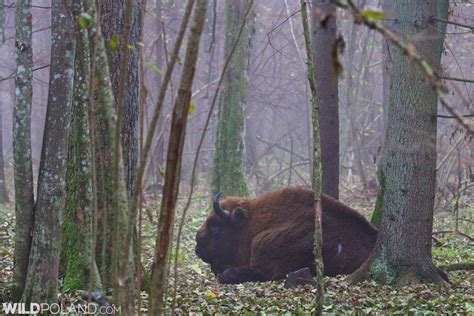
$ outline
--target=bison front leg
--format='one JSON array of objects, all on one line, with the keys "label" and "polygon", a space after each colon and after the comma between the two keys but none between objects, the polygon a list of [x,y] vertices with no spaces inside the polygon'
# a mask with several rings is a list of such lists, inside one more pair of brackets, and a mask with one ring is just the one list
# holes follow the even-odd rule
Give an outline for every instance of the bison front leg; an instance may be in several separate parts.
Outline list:
[{"label": "bison front leg", "polygon": [[256,270],[249,267],[236,267],[232,268],[226,269],[223,273],[218,276],[219,282],[223,284],[237,284],[245,282],[249,282],[266,281],[262,273]]}]

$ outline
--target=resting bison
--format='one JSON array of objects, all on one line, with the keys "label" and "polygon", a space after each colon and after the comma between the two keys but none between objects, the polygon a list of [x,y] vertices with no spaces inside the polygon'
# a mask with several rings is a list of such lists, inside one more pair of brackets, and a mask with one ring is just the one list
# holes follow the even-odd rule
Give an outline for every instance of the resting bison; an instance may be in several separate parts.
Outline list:
[{"label": "resting bison", "polygon": [[[270,192],[254,199],[247,199],[235,197],[228,197],[219,202],[220,194],[216,195],[213,202],[213,210],[197,233],[196,255],[209,264],[221,283],[240,283],[250,281],[266,281],[282,279],[290,272],[309,266],[314,275],[313,241],[314,225],[314,195],[312,191],[304,188],[289,188],[278,191]],[[322,199],[322,223],[324,271],[326,275],[350,274],[358,268],[368,256],[372,250],[377,237],[377,230],[361,215],[351,208],[328,196],[323,194]]]}]

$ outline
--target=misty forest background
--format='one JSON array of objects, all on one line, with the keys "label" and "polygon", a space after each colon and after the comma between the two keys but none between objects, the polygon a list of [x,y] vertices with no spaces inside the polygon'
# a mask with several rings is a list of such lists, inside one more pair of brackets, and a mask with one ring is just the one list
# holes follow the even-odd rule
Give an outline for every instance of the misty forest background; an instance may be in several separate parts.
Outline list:
[{"label": "misty forest background", "polygon": [[[288,186],[314,186],[313,135],[311,92],[301,12],[303,2],[295,0],[190,0],[143,0],[19,1],[0,0],[0,302],[59,300],[64,306],[93,299],[97,304],[116,303],[127,314],[146,312],[153,314],[171,309],[177,312],[315,312],[315,288],[308,286],[286,289],[281,281],[267,284],[219,285],[207,265],[194,255],[194,235],[207,215],[212,197],[218,190],[227,195],[253,196]],[[433,209],[432,261],[447,271],[452,286],[422,284],[400,287],[369,281],[353,285],[346,276],[325,279],[324,312],[473,312],[474,164],[472,133],[474,86],[474,2],[467,0],[438,1],[420,0],[420,8],[436,4],[440,7],[433,29],[441,40],[432,53],[441,57],[440,68],[427,52],[413,53],[419,38],[404,34],[400,38],[410,44],[392,56],[394,39],[384,36],[372,22],[391,30],[397,20],[415,15],[395,9],[397,1],[367,0],[352,1],[362,16],[344,1],[315,10],[322,1],[313,0],[308,10],[314,31],[318,26],[332,30],[326,39],[316,38],[312,31],[314,66],[320,101],[332,106],[320,115],[322,189],[379,223],[382,215],[372,216],[379,191],[398,179],[384,177],[384,163],[397,163],[383,156],[386,135],[399,135],[395,123],[387,133],[389,100],[402,103],[414,95],[434,101],[435,132],[414,139],[437,144],[418,163],[436,170],[436,189],[420,197],[410,208]],[[392,69],[417,67],[426,60],[436,72],[431,77],[420,70],[419,81],[389,80]],[[415,93],[391,93],[394,85],[404,86]],[[436,110],[436,95],[443,97]]]}]

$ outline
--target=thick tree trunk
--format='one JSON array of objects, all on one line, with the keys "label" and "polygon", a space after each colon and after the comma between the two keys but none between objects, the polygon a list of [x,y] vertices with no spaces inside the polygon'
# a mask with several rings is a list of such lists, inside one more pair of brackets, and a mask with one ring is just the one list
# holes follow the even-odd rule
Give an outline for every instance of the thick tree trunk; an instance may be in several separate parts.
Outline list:
[{"label": "thick tree trunk", "polygon": [[[312,0],[312,27],[315,74],[316,84],[318,88],[319,122],[320,128],[322,175],[322,192],[332,196],[337,199],[339,198],[339,130],[338,95],[338,77],[334,68],[333,58],[336,58],[334,48],[336,41],[337,32],[336,17],[336,6],[329,0]],[[329,15],[323,26],[321,22],[324,14]]]},{"label": "thick tree trunk", "polygon": [[31,118],[32,96],[32,41],[31,8],[31,1],[16,0],[15,23],[16,34],[15,43],[16,66],[15,93],[15,106],[13,116],[13,153],[14,161],[15,213],[16,218],[15,235],[14,269],[13,276],[15,287],[13,298],[17,301],[21,298],[26,280],[31,242],[31,233],[33,226],[33,212],[34,202],[33,179],[31,145]]},{"label": "thick tree trunk", "polygon": [[[245,105],[247,101],[248,87],[248,80],[247,71],[254,29],[254,19],[249,19],[237,46],[224,79],[222,92],[219,103],[219,110],[212,182],[212,192],[222,191],[225,195],[248,196],[249,192],[245,175],[244,162],[244,145]],[[248,7],[252,2],[248,0],[227,0],[225,6],[225,56],[228,55],[235,42],[241,25]]]},{"label": "thick tree trunk", "polygon": [[[133,192],[133,187],[136,176],[138,157],[138,127],[139,81],[139,56],[138,52],[140,48],[138,44],[140,40],[140,18],[140,6],[143,1],[137,0],[133,0],[132,20],[129,44],[135,48],[129,50],[125,96],[123,105],[122,138],[123,161],[125,169],[126,182],[129,200]],[[101,10],[101,27],[104,38],[107,43],[117,41],[120,45],[123,40],[124,26],[123,13],[125,0],[100,0]],[[122,51],[119,46],[114,48],[112,44],[106,46],[109,64],[113,93],[117,102],[120,86],[120,78]]]},{"label": "thick tree trunk", "polygon": [[[431,240],[436,179],[436,166],[437,96],[436,91],[424,83],[421,69],[413,64],[402,51],[390,43],[390,50],[393,61],[393,67],[390,75],[391,89],[389,97],[387,131],[383,162],[381,169],[381,198],[382,212],[379,235],[374,251],[366,261],[352,276],[352,280],[373,279],[380,283],[404,285],[422,282],[429,282],[446,284],[444,277],[433,264],[431,258]],[[395,31],[410,39],[417,48],[417,52],[423,55],[437,70],[440,66],[441,52],[439,42],[444,35],[437,30],[436,23],[431,18],[437,16],[437,6],[446,1],[424,0],[420,1],[398,0],[395,3]],[[447,19],[447,9],[440,18]]]},{"label": "thick tree trunk", "polygon": [[[76,24],[76,41],[77,45],[75,61],[75,69],[71,125],[66,176],[66,187],[64,229],[62,240],[62,265],[65,270],[63,289],[68,290],[87,290],[96,291],[101,289],[100,279],[94,257],[94,239],[93,218],[94,214],[92,190],[91,144],[88,112],[89,108],[89,97],[91,62],[88,28],[81,28]],[[79,13],[85,12],[81,1],[77,1],[75,5]],[[92,288],[88,287],[92,277]]]},{"label": "thick tree trunk", "polygon": [[38,196],[35,208],[35,221],[27,277],[23,299],[26,303],[35,302],[53,303],[57,301],[59,258],[64,206],[65,177],[72,97],[75,48],[74,19],[72,11],[74,1],[52,0],[52,39],[50,81],[46,119],[38,181]]},{"label": "thick tree trunk", "polygon": [[165,313],[165,299],[166,279],[172,235],[176,203],[178,194],[181,169],[182,154],[186,132],[187,119],[191,100],[192,87],[199,50],[199,46],[207,9],[207,0],[197,0],[196,7],[194,12],[193,23],[190,30],[189,36],[178,93],[173,110],[167,156],[163,198],[160,210],[159,224],[152,273],[152,278],[150,292],[149,315],[160,315]]}]

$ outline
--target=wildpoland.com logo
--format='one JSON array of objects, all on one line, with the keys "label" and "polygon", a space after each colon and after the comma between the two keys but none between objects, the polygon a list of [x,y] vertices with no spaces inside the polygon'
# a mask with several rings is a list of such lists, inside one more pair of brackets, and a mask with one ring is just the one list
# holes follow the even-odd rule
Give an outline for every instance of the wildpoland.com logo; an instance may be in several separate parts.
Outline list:
[{"label": "wildpoland.com logo", "polygon": [[63,306],[59,304],[35,303],[25,304],[27,303],[2,303],[3,313],[10,315],[35,315],[44,313],[48,313],[54,315],[103,315],[121,314],[121,307],[117,307],[113,305],[106,306],[102,306],[92,303],[88,303],[79,305]]}]

